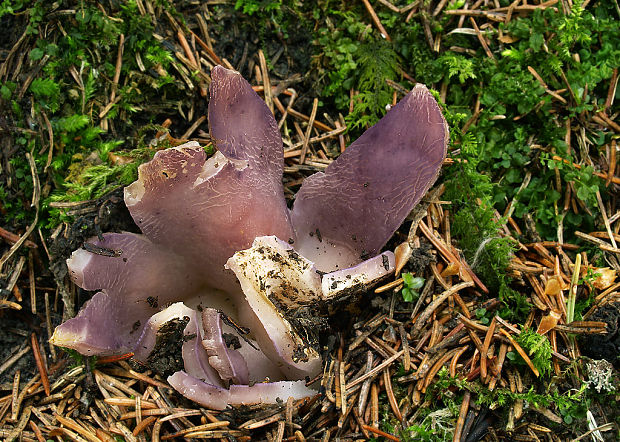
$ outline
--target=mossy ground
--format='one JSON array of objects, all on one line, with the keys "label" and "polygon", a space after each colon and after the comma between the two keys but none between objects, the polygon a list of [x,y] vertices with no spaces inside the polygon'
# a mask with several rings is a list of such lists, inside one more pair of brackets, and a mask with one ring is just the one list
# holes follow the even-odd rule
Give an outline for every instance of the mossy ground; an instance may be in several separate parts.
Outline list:
[{"label": "mossy ground", "polygon": [[[364,2],[264,0],[205,3],[177,1],[81,2],[5,1],[0,5],[0,189],[0,227],[20,235],[37,220],[31,239],[40,245],[34,252],[22,248],[3,266],[0,281],[3,299],[15,301],[15,291],[4,290],[23,255],[33,265],[36,284],[52,295],[56,281],[65,292],[63,259],[86,238],[107,230],[136,230],[122,205],[120,188],[136,179],[138,165],[182,138],[197,139],[209,148],[207,121],[193,125],[206,112],[208,69],[214,62],[188,30],[212,46],[214,53],[255,83],[259,49],[264,54],[272,82],[297,90],[296,110],[309,116],[314,98],[319,98],[318,119],[344,122],[348,126],[347,139],[352,140],[381,117],[389,105],[417,82],[428,84],[442,103],[451,128],[450,163],[439,180],[447,186],[442,198],[450,202],[451,239],[500,303],[499,316],[522,327],[532,310],[530,287],[507,269],[519,245],[543,240],[577,242],[593,265],[618,267],[617,255],[576,239],[575,232],[607,231],[601,211],[612,217],[618,210],[615,158],[618,134],[617,80],[620,63],[619,9],[614,1],[535,3],[524,6],[504,0],[476,3],[476,13],[463,12],[470,2],[371,2],[386,35],[382,35]],[[491,426],[505,428],[509,407],[521,400],[544,405],[555,402],[564,423],[557,427],[562,434],[576,436],[586,431],[585,411],[590,408],[599,420],[617,421],[617,416],[604,416],[614,395],[597,399],[575,379],[580,368],[570,366],[559,379],[547,378],[521,394],[505,389],[492,392],[455,380],[440,371],[437,386],[451,387],[452,395],[442,396],[432,388],[426,396],[427,408],[400,437],[423,441],[449,437],[465,391],[477,392],[479,407],[494,410]],[[37,314],[20,313],[21,330],[43,332],[41,312],[45,311],[41,293],[37,298]],[[200,69],[192,69],[176,35],[185,34],[193,51],[204,58]],[[30,312],[27,264],[16,286],[23,289],[23,312]],[[384,431],[395,430],[387,397],[380,397]],[[579,312],[587,312],[596,294],[583,285]],[[52,323],[60,321],[62,301],[53,301]],[[474,313],[486,325],[494,314],[482,308]],[[335,139],[325,149],[331,158],[340,151]],[[3,387],[12,381],[15,369],[6,372]],[[295,137],[295,128],[284,125],[285,136]],[[302,171],[289,180],[295,183],[310,172]],[[14,312],[3,310],[2,316],[14,322]],[[0,251],[7,253],[11,242],[4,242]],[[44,252],[42,240],[48,245],[51,256]],[[618,221],[609,227],[618,234]],[[408,392],[395,389],[399,398]]]}]

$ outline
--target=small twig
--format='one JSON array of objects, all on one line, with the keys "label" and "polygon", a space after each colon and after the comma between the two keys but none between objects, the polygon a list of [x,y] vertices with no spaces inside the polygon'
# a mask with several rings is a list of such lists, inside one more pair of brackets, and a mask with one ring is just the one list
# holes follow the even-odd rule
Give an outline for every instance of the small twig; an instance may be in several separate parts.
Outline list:
[{"label": "small twig", "polygon": [[32,408],[31,406],[27,406],[24,410],[19,420],[11,432],[6,438],[5,442],[12,442],[22,435],[22,433],[27,424],[30,419]]},{"label": "small twig", "polygon": [[436,17],[442,10],[447,2],[447,0],[440,0],[440,1],[437,5],[432,14],[433,17]]},{"label": "small twig", "polygon": [[607,96],[605,103],[605,108],[609,109],[612,106],[616,92],[618,81],[619,76],[618,75],[618,67],[614,68],[613,73],[611,78]]},{"label": "small twig", "polygon": [[34,268],[34,258],[32,250],[30,250],[28,259],[29,281],[30,296],[31,308],[31,312],[36,315],[37,313],[37,307],[36,288]]},{"label": "small twig", "polygon": [[571,442],[577,442],[586,438],[592,434],[598,431],[604,431],[602,432],[608,431],[614,428],[615,424],[613,422],[609,422],[611,423],[604,424],[598,427],[590,429],[590,430],[580,436],[576,438],[571,440]]},{"label": "small twig", "polygon": [[554,328],[555,330],[567,333],[580,334],[603,334],[607,333],[606,326],[606,322],[590,321],[573,321],[567,325],[557,324]]},{"label": "small twig", "polygon": [[[371,380],[367,379],[362,385],[358,399],[358,406],[357,410],[360,415],[363,413],[366,408],[367,399],[371,384]],[[373,353],[369,350],[367,353],[367,359],[365,369],[366,373],[372,370],[373,358]]]},{"label": "small twig", "polygon": [[481,354],[480,369],[481,367],[480,374],[481,378],[484,382],[487,377],[487,355],[492,338],[495,331],[496,324],[496,320],[497,319],[493,318],[490,324],[483,343]]},{"label": "small twig", "polygon": [[465,279],[470,279],[474,281],[478,287],[486,293],[489,293],[488,289],[466,263],[465,261],[457,258],[443,241],[443,239],[436,237],[423,221],[419,221],[419,226],[420,230],[439,251],[448,262],[452,262],[462,266],[464,271],[462,275]]},{"label": "small twig", "polygon": [[416,316],[418,312],[421,308],[427,297],[430,293],[434,283],[434,278],[429,278],[421,292],[419,297],[415,305],[411,314],[412,321]]},{"label": "small twig", "polygon": [[[8,242],[12,244],[15,244],[20,239],[19,235],[13,233],[4,229],[4,228],[0,227],[0,238],[2,238]],[[25,240],[23,243],[25,247],[32,248],[37,248],[37,246],[34,242],[29,240]]]},{"label": "small twig", "polygon": [[575,236],[596,244],[603,250],[615,253],[620,253],[620,249],[614,248],[609,244],[602,240],[593,236],[589,235],[579,231],[575,231]]},{"label": "small twig", "polygon": [[606,181],[606,187],[608,187],[611,182],[613,177],[615,173],[616,165],[616,156],[617,144],[616,139],[613,139],[611,143],[610,150],[609,168],[608,171]]},{"label": "small twig", "polygon": [[457,350],[456,353],[453,354],[452,359],[450,363],[449,370],[450,377],[455,377],[456,375],[457,364],[459,360],[460,356],[462,356],[469,348],[470,347],[466,345]]},{"label": "small twig", "polygon": [[49,147],[48,154],[45,167],[44,168],[44,173],[46,173],[48,169],[51,164],[53,156],[54,144],[54,138],[53,129],[51,124],[45,112],[41,110],[41,114],[43,118],[48,132],[49,140]]},{"label": "small twig", "polygon": [[0,374],[4,373],[8,368],[9,368],[17,361],[30,351],[26,343],[25,346],[14,355],[9,358],[1,365],[0,366]]},{"label": "small twig", "polygon": [[136,426],[132,432],[133,436],[137,436],[149,426],[157,420],[157,416],[149,416],[144,419],[138,424]]},{"label": "small twig", "polygon": [[500,346],[497,363],[496,367],[497,369],[497,374],[493,377],[489,383],[488,387],[490,391],[493,391],[497,382],[498,382],[501,377],[501,373],[507,352],[508,346],[506,343],[502,343]]},{"label": "small twig", "polygon": [[547,93],[558,100],[563,104],[567,104],[567,100],[562,97],[558,93],[551,90],[546,83],[534,68],[530,66],[527,66],[528,70],[543,87]]},{"label": "small twig", "polygon": [[415,322],[413,326],[413,330],[418,332],[423,329],[423,326],[433,313],[448,297],[464,288],[471,287],[475,284],[469,281],[467,281],[455,285],[446,290],[438,296],[426,308],[419,316]]},{"label": "small twig", "polygon": [[338,387],[339,400],[341,405],[340,407],[342,415],[346,415],[348,411],[347,402],[347,391],[348,387],[345,380],[345,363],[341,361],[338,365],[338,381],[337,385]]},{"label": "small twig", "polygon": [[392,441],[400,442],[400,439],[395,436],[392,435],[372,426],[368,425],[363,425],[362,427],[368,431],[383,437]]},{"label": "small twig", "polygon": [[167,435],[161,438],[161,440],[166,440],[175,438],[183,436],[193,432],[211,430],[229,426],[231,422],[227,421],[217,421],[219,422],[214,422],[196,426],[184,429],[175,433]]},{"label": "small twig", "polygon": [[339,145],[341,154],[346,149],[344,137],[342,133],[346,130],[346,126],[343,126],[339,120],[335,121],[336,130],[341,130],[342,128],[342,132],[338,134]]},{"label": "small twig", "polygon": [[122,65],[122,60],[124,49],[124,43],[125,41],[124,34],[120,34],[119,39],[119,44],[117,53],[117,57],[115,69],[115,73],[113,78],[112,89],[110,97],[109,102],[114,102],[116,97],[116,93],[120,76]]},{"label": "small twig", "polygon": [[299,164],[304,164],[306,158],[309,142],[310,136],[312,132],[312,128],[315,120],[318,106],[318,98],[314,98],[313,105],[306,132],[304,136],[301,155],[300,156]]},{"label": "small twig", "polygon": [[596,119],[597,117],[604,122],[605,125],[616,132],[616,133],[620,133],[620,125],[614,121],[609,118],[604,112],[600,112],[594,116],[593,115],[593,119]]},{"label": "small twig", "polygon": [[222,61],[208,45],[197,35],[192,31],[188,31],[193,35],[196,41],[207,53],[213,60],[215,63],[220,64],[220,65],[224,63]]},{"label": "small twig", "polygon": [[387,41],[391,42],[391,39],[389,35],[383,26],[372,6],[369,1],[370,0],[363,0],[364,5],[369,13],[373,22],[378,29],[382,35]]},{"label": "small twig", "polygon": [[[607,216],[606,210],[601,197],[600,191],[597,188],[596,194],[597,200],[604,224],[609,235],[609,238],[614,248],[618,248],[613,232],[612,232],[609,220]],[[612,147],[615,149],[615,146]]]},{"label": "small twig", "polygon": [[114,106],[116,104],[120,102],[121,98],[119,95],[112,100],[100,111],[99,116],[100,119],[103,119],[107,114]]},{"label": "small twig", "polygon": [[389,368],[383,372],[384,386],[389,403],[393,413],[398,421],[401,422],[403,418],[393,391],[391,383],[390,372]]},{"label": "small twig", "polygon": [[488,45],[475,20],[473,17],[470,17],[470,20],[473,26],[477,36],[485,51],[487,56],[490,58],[495,59],[495,58]]},{"label": "small twig", "polygon": [[528,186],[531,180],[532,174],[530,171],[527,171],[524,178],[522,183],[510,202],[506,210],[505,215],[506,218],[511,218],[513,214],[516,207],[516,203],[518,200],[519,196],[524,189]]},{"label": "small twig", "polygon": [[31,420],[30,419],[29,424],[34,433],[38,441],[39,442],[46,442],[46,440],[42,432],[35,422]]},{"label": "small twig", "polygon": [[262,50],[258,50],[258,54],[261,73],[264,89],[264,96],[265,102],[272,113],[274,113],[273,105],[272,92],[270,83],[269,74],[264,54]]},{"label": "small twig", "polygon": [[471,394],[468,390],[464,394],[462,403],[460,409],[459,415],[456,424],[453,438],[453,442],[460,442],[461,438],[462,431],[464,426],[465,420],[469,406]]},{"label": "small twig", "polygon": [[60,415],[57,412],[54,416],[58,421],[61,424],[67,427],[86,438],[88,440],[92,442],[101,442],[97,436],[91,432],[87,430],[72,419]]},{"label": "small twig", "polygon": [[38,340],[36,334],[33,332],[30,337],[31,344],[36,365],[39,372],[46,396],[50,396],[51,392],[49,380],[47,373],[47,369],[43,360],[39,346]]},{"label": "small twig", "polygon": [[[135,399],[128,398],[124,397],[111,397],[109,398],[105,398],[104,401],[107,404],[115,406],[123,406],[130,407],[136,405]],[[142,409],[154,409],[158,408],[156,404],[150,401],[142,400],[140,405]]]},{"label": "small twig", "polygon": [[11,419],[16,421],[19,414],[19,408],[20,402],[18,401],[19,395],[19,389],[21,373],[20,370],[16,370],[13,381],[11,399]]},{"label": "small twig", "polygon": [[99,366],[124,360],[129,359],[134,356],[134,352],[130,352],[125,354],[108,356],[97,357],[97,365]]},{"label": "small twig", "polygon": [[[309,138],[308,144],[313,144],[337,136],[339,136],[346,131],[347,128],[341,126],[336,129],[328,132],[325,132],[319,135]],[[304,142],[300,142],[292,145],[293,146],[287,147],[286,153],[298,149],[303,146]],[[340,125],[337,122],[336,125]]]},{"label": "small twig", "polygon": [[397,7],[391,3],[387,0],[378,0],[379,2],[380,3],[387,7],[394,12],[399,13],[400,13],[401,10]]},{"label": "small twig", "polygon": [[26,260],[26,256],[20,256],[12,271],[5,289],[8,293],[12,291],[16,298],[18,302],[22,302],[21,292],[16,284],[22,273]]},{"label": "small twig", "polygon": [[283,107],[281,103],[277,97],[274,97],[274,102],[281,112],[282,114],[281,118],[278,124],[278,127],[281,128],[284,124],[288,115],[288,114],[292,107],[297,97],[297,94],[295,90],[292,90],[293,93],[292,93],[287,106],[286,108]]},{"label": "small twig", "polygon": [[189,139],[189,138],[201,124],[205,121],[207,117],[203,115],[194,121],[194,122],[180,138],[180,139],[185,140]]},{"label": "small twig", "polygon": [[581,255],[582,254],[578,253],[575,258],[575,262],[568,295],[567,304],[566,311],[567,309],[567,316],[566,321],[569,325],[574,319],[574,312],[576,300],[577,288],[580,273],[581,263]]},{"label": "small twig", "polygon": [[405,371],[409,371],[411,366],[411,359],[409,347],[409,343],[405,329],[403,324],[399,324],[398,329],[399,327],[399,332],[401,339],[402,346],[404,351],[403,366]]},{"label": "small twig", "polygon": [[[428,371],[424,374],[424,370],[420,371],[419,377],[423,379],[421,392],[425,393],[427,388],[429,387],[433,379],[442,367],[456,354],[461,350],[458,348],[445,352],[447,353],[443,354],[438,358],[436,357],[432,359],[432,365]],[[423,364],[421,364],[420,367],[421,368]]]},{"label": "small twig", "polygon": [[[580,170],[582,167],[580,164],[574,163],[560,157],[560,156],[555,155],[551,158],[556,161],[561,161],[576,168],[576,169]],[[597,176],[603,179],[608,179],[608,174],[595,171],[591,172]],[[612,178],[611,176],[611,181],[615,184],[620,184],[620,177],[614,176]]]},{"label": "small twig", "polygon": [[[331,131],[335,130],[335,129],[315,119],[312,124],[312,126],[313,126],[320,130],[327,131]],[[289,114],[294,117],[305,121],[309,121],[310,117],[297,111],[293,108],[289,109]]]},{"label": "small twig", "polygon": [[378,294],[399,286],[399,285],[403,284],[403,279],[402,277],[395,280],[375,289],[374,293]]},{"label": "small twig", "polygon": [[403,355],[404,350],[400,350],[399,352],[390,357],[370,371],[350,382],[347,386],[348,390],[355,386],[369,378],[373,377],[391,364],[397,359]]}]

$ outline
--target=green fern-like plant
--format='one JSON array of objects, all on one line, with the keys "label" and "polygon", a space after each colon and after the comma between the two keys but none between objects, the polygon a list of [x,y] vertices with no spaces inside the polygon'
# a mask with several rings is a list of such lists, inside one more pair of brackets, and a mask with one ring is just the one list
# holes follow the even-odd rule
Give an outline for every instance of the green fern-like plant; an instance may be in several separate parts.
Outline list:
[{"label": "green fern-like plant", "polygon": [[59,109],[60,103],[60,84],[49,78],[35,78],[30,85],[30,90],[43,106],[44,105],[50,112],[55,112]]},{"label": "green fern-like plant", "polygon": [[461,84],[465,82],[468,79],[475,79],[476,77],[474,70],[474,64],[473,60],[452,52],[448,51],[438,59],[438,63],[441,63],[446,70],[447,68],[447,74],[449,79],[455,76],[457,76]]},{"label": "green fern-like plant", "polygon": [[531,329],[524,329],[516,339],[516,340],[527,352],[533,364],[543,376],[551,372],[552,352],[550,343],[547,337],[539,334]]},{"label": "green fern-like plant", "polygon": [[392,91],[386,81],[396,79],[399,67],[398,56],[389,43],[381,40],[366,42],[360,46],[354,54],[354,58],[357,68],[356,74],[357,78],[356,87],[360,92],[355,98],[353,112],[347,116],[348,126],[352,129],[364,128],[374,124],[385,114],[387,105],[392,102]]},{"label": "green fern-like plant", "polygon": [[56,124],[57,129],[63,132],[75,132],[79,130],[84,129],[89,123],[89,117],[85,115],[74,114],[70,116],[59,119]]}]

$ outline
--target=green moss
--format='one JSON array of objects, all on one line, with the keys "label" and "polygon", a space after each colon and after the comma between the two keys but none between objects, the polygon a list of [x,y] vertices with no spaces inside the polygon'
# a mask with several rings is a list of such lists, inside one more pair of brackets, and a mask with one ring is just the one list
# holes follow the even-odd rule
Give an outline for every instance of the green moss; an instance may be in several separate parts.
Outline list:
[{"label": "green moss", "polygon": [[[552,372],[552,350],[548,337],[541,335],[530,329],[524,329],[516,338],[516,340],[527,353],[530,358],[532,363],[543,377]],[[513,354],[512,358],[514,359],[518,357],[514,354]]]}]

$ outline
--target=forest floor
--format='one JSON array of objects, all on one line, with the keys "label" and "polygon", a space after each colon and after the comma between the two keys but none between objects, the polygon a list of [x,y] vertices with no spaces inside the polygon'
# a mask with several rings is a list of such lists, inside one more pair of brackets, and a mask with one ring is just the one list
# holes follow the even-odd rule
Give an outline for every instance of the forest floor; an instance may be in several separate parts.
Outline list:
[{"label": "forest floor", "polygon": [[[620,221],[616,156],[620,130],[617,87],[620,62],[620,9],[616,0],[514,0],[380,0],[299,2],[286,0],[188,1],[144,0],[57,1],[7,0],[0,5],[0,379],[0,439],[5,440],[169,440],[197,438],[232,440],[520,440],[527,441],[618,440],[620,420],[617,404],[620,343]],[[412,246],[401,274],[360,297],[330,322],[324,337],[324,373],[313,381],[321,393],[306,400],[214,411],[198,407],[175,392],[158,372],[137,370],[130,357],[85,358],[48,344],[54,327],[75,314],[92,293],[77,288],[68,277],[65,260],[89,238],[105,232],[139,231],[125,207],[122,188],[137,178],[137,168],[160,150],[194,139],[213,154],[206,111],[211,68],[217,64],[239,71],[268,103],[280,125],[285,150],[284,190],[290,204],[305,177],[323,170],[418,82],[428,85],[440,103],[450,127],[448,154],[438,181],[389,242],[386,251],[404,244]]]}]

